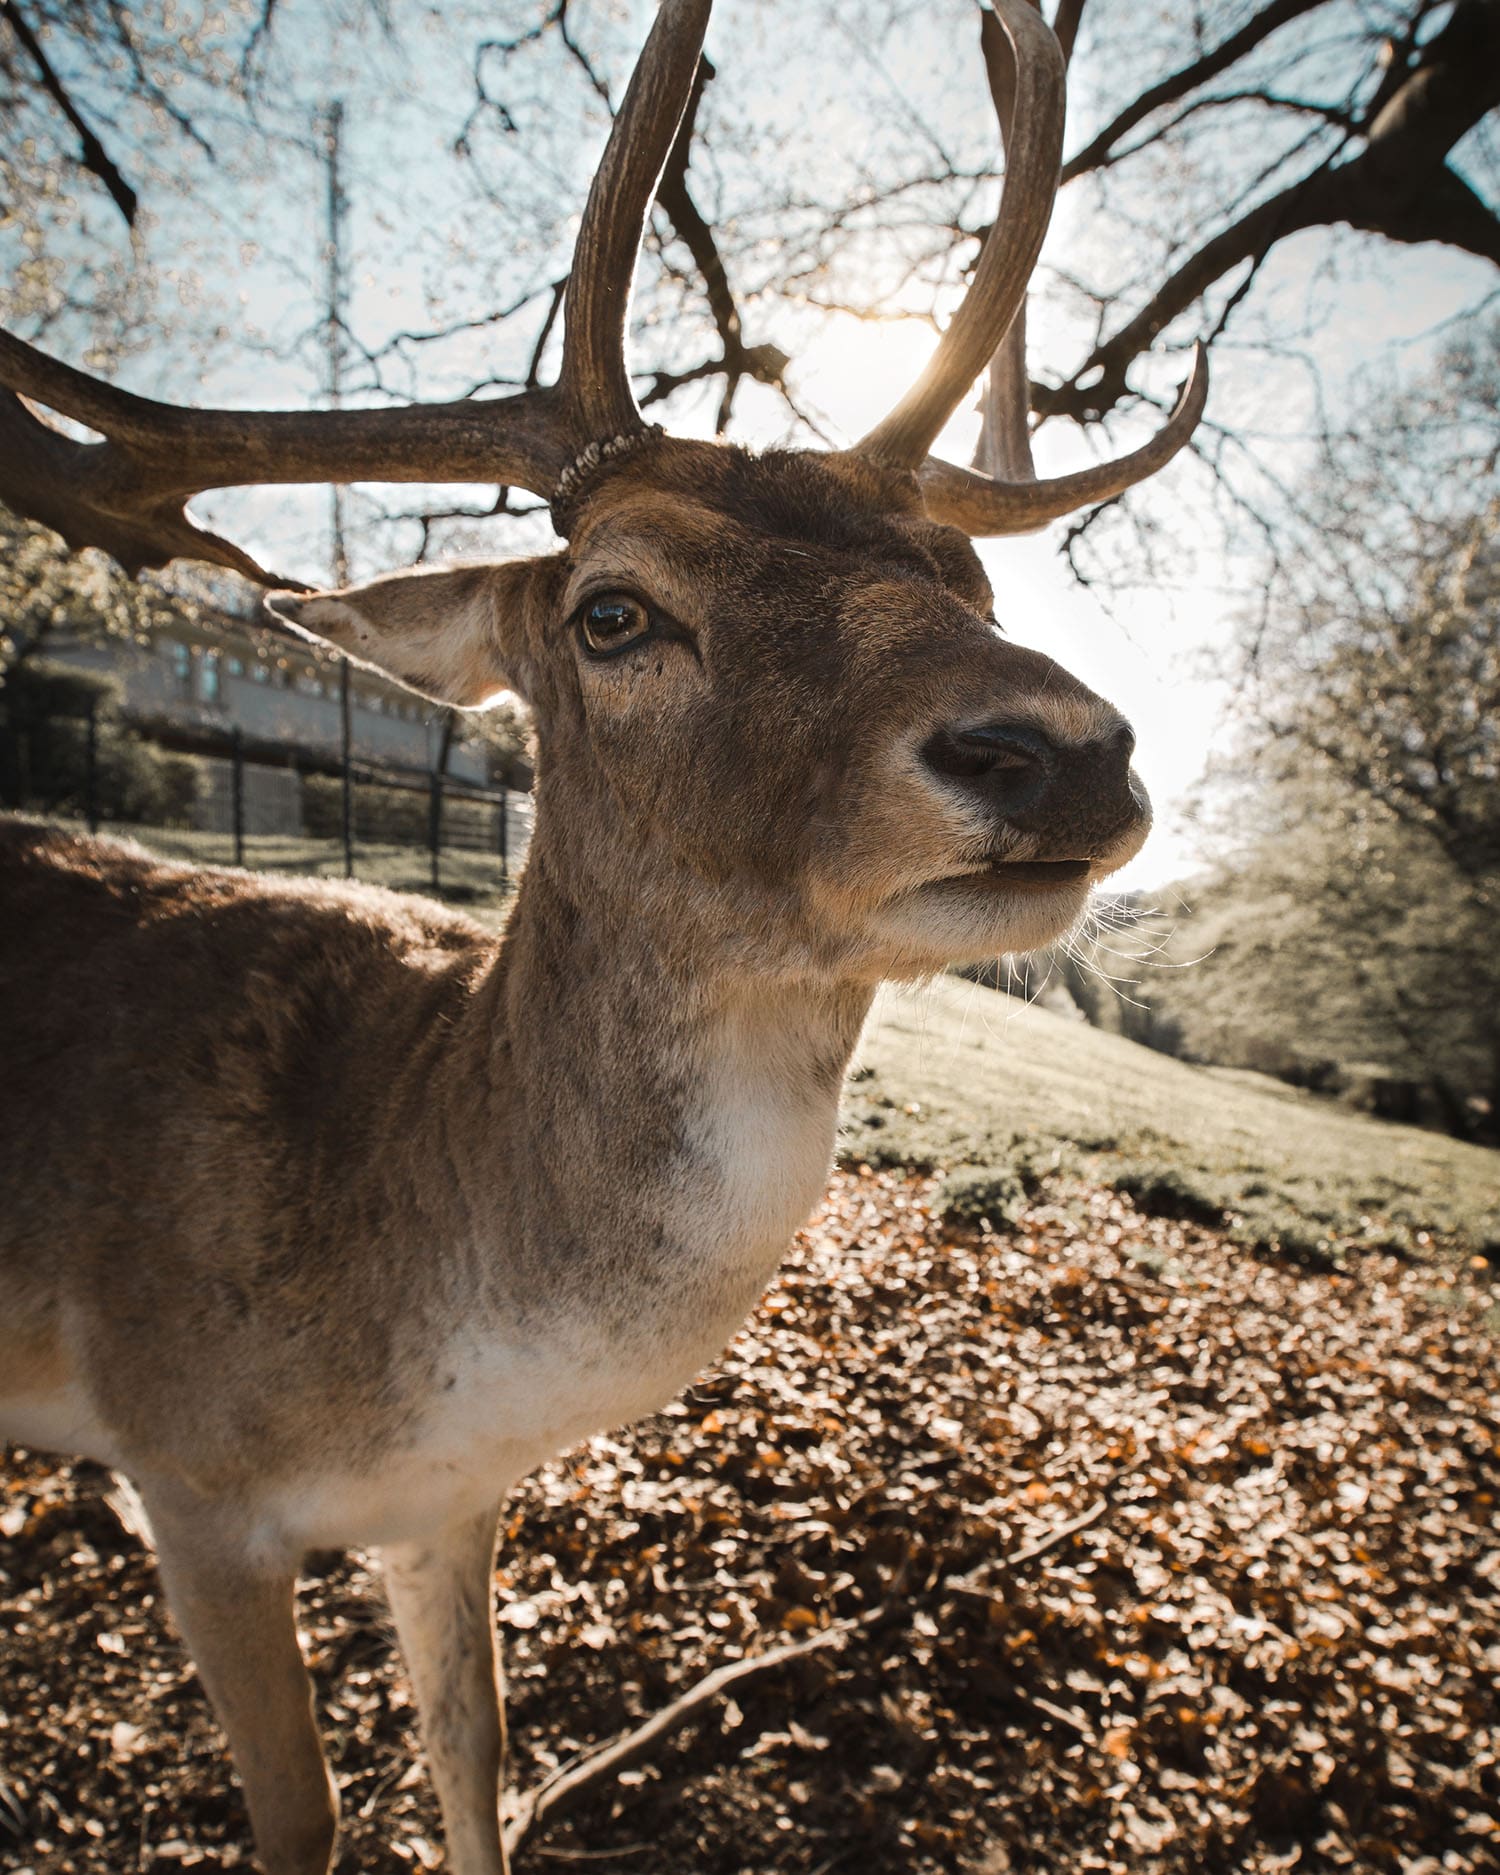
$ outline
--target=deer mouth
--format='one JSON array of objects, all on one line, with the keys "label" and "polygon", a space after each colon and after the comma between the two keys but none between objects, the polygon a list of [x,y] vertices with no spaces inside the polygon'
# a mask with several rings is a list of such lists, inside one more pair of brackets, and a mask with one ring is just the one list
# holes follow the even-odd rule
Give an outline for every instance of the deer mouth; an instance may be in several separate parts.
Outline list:
[{"label": "deer mouth", "polygon": [[1035,893],[1073,886],[1089,877],[1093,869],[1093,862],[1080,858],[1058,860],[992,861],[984,869],[961,875],[954,883],[982,888],[1013,889]]}]

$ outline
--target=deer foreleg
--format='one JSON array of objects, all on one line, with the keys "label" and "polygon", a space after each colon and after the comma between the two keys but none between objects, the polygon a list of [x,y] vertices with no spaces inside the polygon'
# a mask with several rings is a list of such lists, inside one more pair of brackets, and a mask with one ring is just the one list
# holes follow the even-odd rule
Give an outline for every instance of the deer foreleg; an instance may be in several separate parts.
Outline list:
[{"label": "deer foreleg", "polygon": [[295,1559],[259,1562],[233,1540],[232,1523],[217,1506],[143,1488],[168,1601],[228,1741],[250,1814],[258,1859],[268,1875],[327,1875],[337,1824],[337,1800],[325,1764],[314,1721],[311,1684],[299,1649],[294,1620]]},{"label": "deer foreleg", "polygon": [[501,1838],[498,1807],[505,1746],[503,1687],[493,1615],[492,1575],[497,1516],[493,1510],[452,1527],[425,1543],[388,1548],[383,1553],[388,1593],[406,1661],[416,1692],[425,1743],[444,1821],[449,1865],[457,1875],[506,1875],[507,1864]]}]

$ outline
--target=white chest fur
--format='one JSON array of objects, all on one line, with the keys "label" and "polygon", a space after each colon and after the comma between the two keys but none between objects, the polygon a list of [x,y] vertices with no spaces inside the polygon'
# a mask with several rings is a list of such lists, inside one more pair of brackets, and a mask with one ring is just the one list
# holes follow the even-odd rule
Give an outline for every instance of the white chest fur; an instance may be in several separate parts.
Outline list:
[{"label": "white chest fur", "polygon": [[[707,1057],[701,1071],[701,1094],[687,1129],[688,1149],[681,1178],[675,1183],[666,1219],[670,1234],[695,1251],[706,1282],[724,1284],[726,1307],[747,1307],[772,1276],[790,1237],[818,1201],[826,1183],[837,1115],[837,1090],[817,1086],[790,1055],[780,1028],[769,1024],[763,1036],[736,1026]],[[755,1291],[746,1303],[745,1287]]]},{"label": "white chest fur", "polygon": [[616,1246],[613,1277],[590,1302],[532,1314],[523,1335],[511,1326],[469,1318],[454,1325],[438,1367],[439,1386],[399,1451],[387,1455],[376,1478],[325,1480],[291,1508],[309,1544],[396,1541],[498,1498],[536,1465],[590,1435],[660,1409],[723,1349],[758,1300],[825,1186],[836,1123],[839,1075],[814,1065],[837,1060],[847,1018],[830,1034],[801,1007],[770,998],[752,1011],[736,1009],[699,1031],[685,1069],[692,1096],[682,1117],[680,1150],[662,1170],[649,1243]]}]

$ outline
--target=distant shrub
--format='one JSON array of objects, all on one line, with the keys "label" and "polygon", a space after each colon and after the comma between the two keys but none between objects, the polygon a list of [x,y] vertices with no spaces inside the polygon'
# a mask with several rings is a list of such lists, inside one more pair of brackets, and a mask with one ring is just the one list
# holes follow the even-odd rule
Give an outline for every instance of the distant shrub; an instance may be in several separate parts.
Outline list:
[{"label": "distant shrub", "polygon": [[206,769],[197,758],[184,754],[158,751],[160,788],[162,805],[158,824],[185,827],[193,825],[193,806],[206,791]]},{"label": "distant shrub", "polygon": [[1198,1169],[1148,1163],[1129,1163],[1107,1170],[1108,1181],[1146,1214],[1209,1225],[1221,1225],[1230,1206],[1230,1196],[1219,1182]]},{"label": "distant shrub", "polygon": [[1072,1142],[1049,1137],[1018,1139],[1008,1163],[1008,1171],[1020,1184],[1028,1197],[1036,1197],[1048,1179],[1074,1174],[1078,1169],[1077,1156]]},{"label": "distant shrub", "polygon": [[1356,1246],[1361,1251],[1383,1253],[1405,1260],[1411,1259],[1414,1248],[1414,1234],[1409,1226],[1396,1222],[1374,1225],[1362,1225],[1355,1240]]},{"label": "distant shrub", "polygon": [[1231,1239],[1262,1256],[1268,1255],[1312,1271],[1333,1273],[1345,1265],[1345,1248],[1340,1242],[1321,1231],[1316,1222],[1293,1212],[1265,1212],[1248,1215],[1237,1220],[1230,1233]]},{"label": "distant shrub", "polygon": [[94,720],[94,771],[93,806],[102,819],[169,826],[189,824],[192,805],[201,788],[202,768],[192,757],[164,752],[122,724],[118,713],[119,685],[113,678],[34,660],[11,672],[0,696],[7,754],[0,786],[11,805],[82,817],[89,809],[89,715]]},{"label": "distant shrub", "polygon": [[[427,795],[417,792],[357,784],[353,790],[357,837],[381,844],[421,846],[427,841],[429,806]],[[312,838],[339,839],[342,831],[342,781],[337,776],[309,775],[302,777],[302,813],[304,829]]]},{"label": "distant shrub", "polygon": [[[193,757],[167,753],[130,732],[100,734],[96,743],[95,806],[102,819],[165,826],[189,826],[192,805],[199,792],[202,770]],[[32,802],[52,812],[82,816],[88,809],[86,726],[69,721],[52,725],[31,775]]]},{"label": "distant shrub", "polygon": [[999,1230],[1017,1222],[1028,1201],[1027,1190],[1021,1179],[1008,1171],[974,1165],[960,1165],[947,1172],[938,1182],[933,1195],[933,1211],[950,1221],[975,1227]]},{"label": "distant shrub", "polygon": [[92,707],[100,718],[112,716],[118,712],[121,690],[118,680],[107,674],[84,671],[33,657],[7,673],[2,693],[5,711],[12,729],[36,729],[56,719],[85,719]]},{"label": "distant shrub", "polygon": [[[356,840],[375,844],[423,847],[429,842],[431,799],[425,788],[406,789],[357,782],[353,791],[354,832]],[[442,844],[492,852],[499,842],[495,808],[490,804],[448,797],[442,807]],[[335,776],[309,775],[302,778],[303,828],[313,838],[338,839],[342,832],[342,781]]]},{"label": "distant shrub", "polygon": [[897,1170],[928,1174],[936,1169],[937,1162],[933,1155],[914,1146],[905,1133],[898,1133],[887,1139],[872,1135],[872,1129],[877,1135],[885,1121],[876,1116],[867,1119],[857,1137],[844,1136],[838,1143],[838,1154],[841,1164],[867,1165],[876,1170]]}]

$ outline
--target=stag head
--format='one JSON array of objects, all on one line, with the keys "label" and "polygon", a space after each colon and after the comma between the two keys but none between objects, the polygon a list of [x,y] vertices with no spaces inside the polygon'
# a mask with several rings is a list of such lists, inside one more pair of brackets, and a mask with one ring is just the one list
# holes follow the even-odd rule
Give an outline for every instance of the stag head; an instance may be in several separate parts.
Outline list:
[{"label": "stag head", "polygon": [[[201,489],[246,482],[504,480],[546,496],[565,549],[533,560],[404,573],[339,592],[272,596],[278,617],[446,703],[476,708],[504,689],[520,692],[536,711],[548,849],[600,902],[657,909],[650,923],[780,967],[897,975],[1050,940],[1077,916],[1090,885],[1136,852],[1150,820],[1130,768],[1131,733],[1117,714],[1047,658],[1005,641],[970,536],[1022,532],[1144,480],[1186,443],[1203,409],[1208,377],[1200,354],[1170,420],[1134,455],[1054,480],[1036,479],[1027,442],[1023,302],[1052,210],[1060,166],[1066,62],[1053,34],[1026,0],[997,0],[983,42],[1007,156],[1003,207],[966,295],[922,378],[877,427],[848,452],[770,452],[667,438],[644,421],[632,391],[624,341],[631,277],[652,195],[694,84],[711,0],[663,0],[589,193],[569,284],[559,382],[501,400],[322,413],[186,411],[128,396],[0,334],[0,497],[133,568],[193,554],[275,584],[242,550],[196,527],[183,504]],[[959,401],[988,365],[986,458],[996,475],[958,468],[928,453]],[[22,400],[50,406],[102,432],[90,445],[62,436]]]}]

